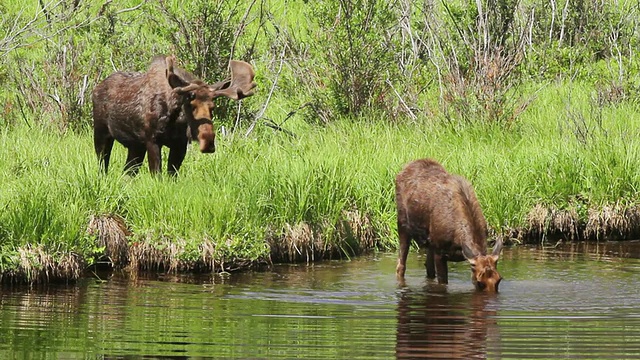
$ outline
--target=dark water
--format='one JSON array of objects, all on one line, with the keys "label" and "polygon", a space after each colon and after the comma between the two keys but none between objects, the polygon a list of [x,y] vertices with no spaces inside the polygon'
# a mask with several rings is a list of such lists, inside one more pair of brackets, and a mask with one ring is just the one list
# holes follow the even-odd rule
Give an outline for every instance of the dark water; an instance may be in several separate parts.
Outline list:
[{"label": "dark water", "polygon": [[468,265],[461,263],[450,266],[450,284],[442,287],[424,279],[423,257],[412,252],[408,263],[407,288],[398,288],[395,278],[395,254],[382,254],[345,261],[299,266],[278,266],[268,272],[199,277],[165,275],[161,277],[129,279],[114,275],[105,281],[88,279],[76,285],[41,288],[2,288],[0,296],[0,359],[169,358],[260,358],[367,359],[371,358],[518,359],[540,358],[609,359],[640,358],[640,242],[592,244],[545,250],[530,248],[505,249],[499,267],[504,278],[498,296],[488,296],[473,292]]}]

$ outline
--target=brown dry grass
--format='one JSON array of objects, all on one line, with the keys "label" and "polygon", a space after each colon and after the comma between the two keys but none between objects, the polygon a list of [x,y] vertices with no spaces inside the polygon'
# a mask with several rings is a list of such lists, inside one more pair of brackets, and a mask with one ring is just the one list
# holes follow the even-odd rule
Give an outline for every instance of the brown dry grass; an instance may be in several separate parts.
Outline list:
[{"label": "brown dry grass", "polygon": [[640,206],[625,206],[617,203],[612,205],[605,205],[599,208],[591,208],[587,210],[586,218],[581,218],[575,208],[565,209],[552,209],[540,204],[536,205],[526,216],[525,227],[518,229],[507,229],[503,235],[505,237],[527,243],[543,243],[547,240],[589,241],[635,239],[640,236]]},{"label": "brown dry grass", "polygon": [[8,273],[2,274],[2,280],[8,282],[20,282],[35,283],[65,281],[72,281],[79,278],[84,267],[83,261],[78,255],[71,253],[56,253],[55,257],[41,245],[35,246],[29,244],[18,249],[18,265],[16,269]]},{"label": "brown dry grass", "polygon": [[284,261],[293,262],[299,262],[303,261],[310,262],[315,261],[316,257],[322,258],[326,250],[320,234],[313,231],[310,225],[305,223],[300,223],[296,225],[285,224],[284,233],[281,238],[271,238],[269,242],[271,257],[272,261],[280,262]]},{"label": "brown dry grass", "polygon": [[128,269],[133,271],[142,270],[160,269],[169,266],[166,260],[167,258],[157,245],[144,241],[139,242],[134,242],[129,248],[129,257],[130,261]]},{"label": "brown dry grass", "polygon": [[279,236],[272,236],[267,240],[270,247],[271,260],[275,262],[312,262],[325,259],[340,258],[359,255],[367,251],[374,249],[378,246],[378,237],[372,224],[370,218],[357,210],[351,210],[342,212],[342,218],[336,225],[324,224],[321,230],[314,229],[308,223],[301,223],[294,225],[287,224],[283,230],[283,234]]},{"label": "brown dry grass", "polygon": [[339,231],[342,236],[351,238],[356,241],[361,252],[376,248],[377,244],[377,235],[369,217],[357,210],[351,210],[349,211],[343,211],[343,215],[344,219],[341,224]]},{"label": "brown dry grass", "polygon": [[634,206],[628,207],[618,203],[613,205],[606,205],[599,209],[589,209],[588,216],[584,232],[586,238],[599,240],[604,239],[621,239],[638,238],[640,229],[640,206]]},{"label": "brown dry grass", "polygon": [[117,268],[124,267],[129,261],[128,255],[129,251],[128,238],[131,234],[127,227],[123,218],[117,215],[104,215],[100,216],[92,216],[89,222],[87,229],[88,234],[92,235],[97,237],[97,246],[105,248],[104,254],[108,259],[112,266]]},{"label": "brown dry grass", "polygon": [[186,255],[189,250],[187,246],[187,241],[183,239],[172,239],[164,237],[158,240],[150,239],[134,242],[129,248],[129,255],[130,262],[127,269],[133,273],[140,271],[153,271],[162,270],[170,273],[187,272],[225,272],[259,266],[263,265],[267,261],[259,259],[254,261],[236,258],[226,258],[224,253],[218,251],[215,243],[210,240],[205,240],[198,247],[196,251],[199,257],[195,258]]},{"label": "brown dry grass", "polygon": [[548,226],[547,223],[547,219],[549,211],[546,207],[538,204],[526,215],[526,222],[528,225],[528,231],[530,237],[542,238],[543,237]]}]

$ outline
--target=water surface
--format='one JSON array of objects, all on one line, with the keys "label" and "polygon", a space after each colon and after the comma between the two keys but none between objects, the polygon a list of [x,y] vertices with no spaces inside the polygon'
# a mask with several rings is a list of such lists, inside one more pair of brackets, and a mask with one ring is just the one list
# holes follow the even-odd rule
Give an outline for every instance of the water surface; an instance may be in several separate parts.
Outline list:
[{"label": "water surface", "polygon": [[363,359],[378,358],[510,359],[559,358],[627,359],[640,358],[640,297],[637,289],[640,276],[640,242],[581,244],[545,249],[524,247],[504,250],[498,266],[503,277],[498,295],[493,296],[475,292],[471,283],[469,266],[464,263],[450,264],[449,284],[445,286],[426,280],[422,255],[413,253],[409,256],[406,287],[399,287],[395,278],[396,254],[378,254],[345,261],[334,261],[311,265],[279,265],[270,271],[208,276],[141,275],[134,279],[115,274],[106,279],[88,278],[75,285],[33,288],[23,287],[5,287],[0,290],[0,358],[61,359],[106,358],[249,358],[253,359],[302,358],[316,359],[337,358]]}]

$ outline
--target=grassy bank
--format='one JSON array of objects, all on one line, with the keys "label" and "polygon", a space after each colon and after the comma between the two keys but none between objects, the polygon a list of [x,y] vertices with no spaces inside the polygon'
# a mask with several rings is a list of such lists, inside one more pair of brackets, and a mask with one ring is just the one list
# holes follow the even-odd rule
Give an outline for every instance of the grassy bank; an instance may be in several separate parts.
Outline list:
[{"label": "grassy bank", "polygon": [[372,117],[357,121],[343,120],[324,127],[292,121],[295,136],[263,127],[248,137],[236,135],[220,136],[216,154],[206,155],[191,147],[179,178],[153,178],[145,171],[133,178],[121,174],[125,156],[124,147],[116,145],[112,171],[106,176],[99,175],[90,134],[20,126],[0,132],[0,225],[2,274],[6,279],[16,276],[34,280],[77,277],[91,263],[110,260],[114,265],[145,269],[227,271],[281,261],[310,261],[331,257],[349,257],[371,249],[395,250],[394,176],[404,164],[416,158],[431,157],[440,161],[452,172],[463,175],[472,181],[494,235],[521,242],[539,242],[559,236],[575,240],[638,237],[638,190],[640,186],[640,153],[637,109],[633,105],[617,104],[588,111],[594,89],[578,84],[559,84],[545,87],[519,122],[509,129],[489,124],[453,125],[427,118],[391,125]]}]

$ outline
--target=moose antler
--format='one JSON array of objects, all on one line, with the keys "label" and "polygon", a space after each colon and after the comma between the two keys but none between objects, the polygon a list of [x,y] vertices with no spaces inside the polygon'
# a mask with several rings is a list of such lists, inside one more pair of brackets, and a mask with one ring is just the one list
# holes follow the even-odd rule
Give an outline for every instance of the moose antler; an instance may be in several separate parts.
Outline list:
[{"label": "moose antler", "polygon": [[214,97],[225,96],[234,100],[237,100],[254,95],[254,88],[258,85],[253,81],[255,74],[251,65],[243,61],[230,60],[231,78],[211,85],[211,88],[214,92]]}]

